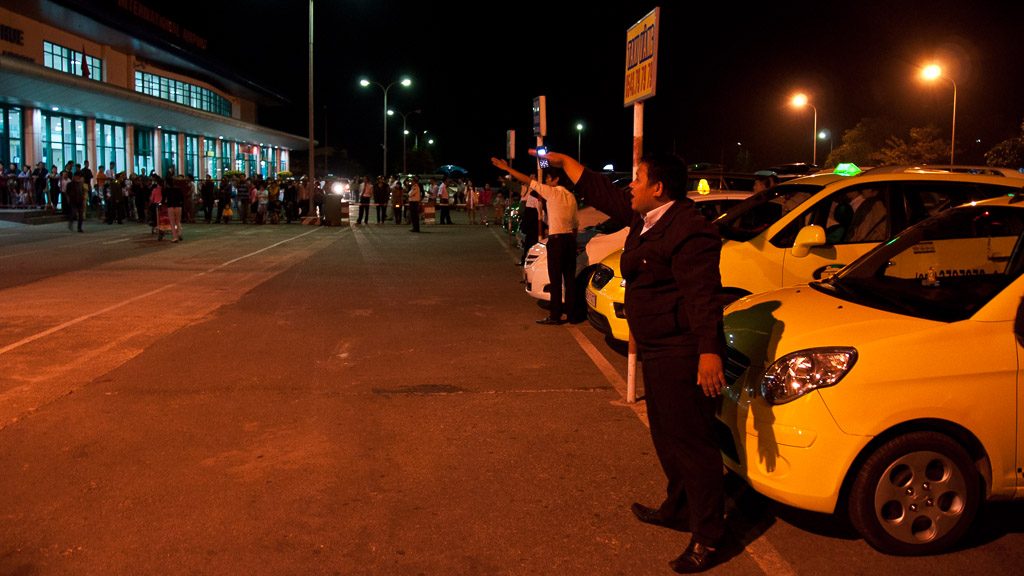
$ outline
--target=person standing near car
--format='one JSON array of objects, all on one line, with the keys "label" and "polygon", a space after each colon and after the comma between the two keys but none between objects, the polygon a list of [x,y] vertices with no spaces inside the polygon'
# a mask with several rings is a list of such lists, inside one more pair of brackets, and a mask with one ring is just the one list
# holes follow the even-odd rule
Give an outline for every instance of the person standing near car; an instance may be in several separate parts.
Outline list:
[{"label": "person standing near car", "polygon": [[714,430],[716,399],[725,383],[722,358],[724,347],[719,266],[721,241],[716,228],[706,220],[686,196],[687,174],[686,164],[677,156],[648,156],[640,161],[630,192],[619,189],[609,179],[587,169],[570,156],[550,152],[546,155],[551,166],[561,166],[588,204],[616,219],[631,223],[620,262],[626,284],[625,309],[627,320],[642,360],[647,410],[653,443],[667,480],[667,496],[657,509],[634,503],[631,510],[641,522],[668,527],[688,526],[693,535],[687,548],[669,565],[678,573],[700,573],[719,563],[718,548],[725,536],[723,462]]},{"label": "person standing near car", "polygon": [[548,270],[551,288],[550,313],[548,317],[537,321],[538,324],[555,325],[564,323],[562,315],[564,309],[570,320],[577,320],[574,316],[575,276],[577,216],[577,204],[575,196],[561,184],[564,175],[561,169],[552,167],[544,169],[544,184],[540,183],[523,173],[516,171],[504,160],[492,157],[491,161],[494,166],[506,172],[516,180],[528,186],[529,194],[534,194],[546,201],[548,220],[547,253]]},{"label": "person standing near car", "polygon": [[524,204],[525,204],[520,221],[520,230],[524,235],[521,258],[518,263],[519,266],[524,266],[527,255],[531,247],[539,241],[540,219],[540,214],[541,200],[536,196],[531,194],[527,194]]},{"label": "person standing near car", "polygon": [[421,187],[418,181],[414,178],[410,178],[410,184],[408,198],[408,217],[412,224],[411,232],[420,233],[420,205],[422,194]]}]

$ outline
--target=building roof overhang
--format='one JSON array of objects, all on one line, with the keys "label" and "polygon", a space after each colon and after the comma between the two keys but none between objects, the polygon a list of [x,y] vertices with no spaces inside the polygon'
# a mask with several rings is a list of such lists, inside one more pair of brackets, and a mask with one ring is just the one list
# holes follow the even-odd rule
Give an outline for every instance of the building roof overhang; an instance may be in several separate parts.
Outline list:
[{"label": "building roof overhang", "polygon": [[165,130],[213,138],[222,138],[247,143],[276,146],[290,149],[306,149],[309,139],[234,119],[190,108],[126,89],[53,70],[13,57],[0,55],[0,99],[8,104],[51,110],[55,107],[62,113],[90,117],[113,122],[159,127]]}]

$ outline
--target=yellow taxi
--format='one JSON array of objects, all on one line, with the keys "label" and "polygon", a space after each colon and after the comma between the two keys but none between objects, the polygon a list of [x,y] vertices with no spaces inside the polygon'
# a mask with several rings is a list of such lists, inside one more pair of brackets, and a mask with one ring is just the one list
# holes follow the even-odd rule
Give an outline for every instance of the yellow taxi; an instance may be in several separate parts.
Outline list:
[{"label": "yellow taxi", "polygon": [[[756,194],[728,210],[715,221],[723,240],[720,267],[724,304],[745,295],[824,278],[906,227],[952,206],[1016,192],[1024,185],[1024,174],[1009,171],[963,172],[954,167],[940,169],[924,167],[886,167],[862,172],[854,165],[840,165],[833,171],[791,180]],[[622,309],[625,285],[618,267],[619,253],[608,256],[592,275],[587,287],[588,318],[595,327],[617,339],[628,340],[628,329]]]},{"label": "yellow taxi", "polygon": [[844,513],[867,542],[882,552],[905,555],[928,554],[946,550],[967,532],[983,501],[1024,498],[1024,390],[1021,386],[1024,333],[1024,195],[1018,194],[955,207],[909,228],[825,280],[743,297],[725,309],[727,388],[717,417],[726,464],[760,493],[794,507],[825,513]]}]

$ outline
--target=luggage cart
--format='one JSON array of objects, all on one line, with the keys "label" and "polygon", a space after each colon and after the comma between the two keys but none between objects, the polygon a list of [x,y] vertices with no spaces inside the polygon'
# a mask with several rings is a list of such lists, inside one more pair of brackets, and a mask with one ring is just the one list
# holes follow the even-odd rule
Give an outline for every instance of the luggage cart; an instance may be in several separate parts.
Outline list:
[{"label": "luggage cart", "polygon": [[171,234],[172,230],[168,207],[162,203],[159,203],[156,208],[156,225],[152,231],[158,235],[158,241],[162,240],[166,234]]}]

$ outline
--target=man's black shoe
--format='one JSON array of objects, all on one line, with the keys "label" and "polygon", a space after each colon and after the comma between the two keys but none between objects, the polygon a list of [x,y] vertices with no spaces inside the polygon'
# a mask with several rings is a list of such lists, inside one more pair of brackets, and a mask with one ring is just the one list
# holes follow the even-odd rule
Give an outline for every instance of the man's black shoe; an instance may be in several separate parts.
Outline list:
[{"label": "man's black shoe", "polygon": [[688,531],[688,522],[685,517],[671,516],[667,516],[659,510],[648,507],[638,503],[632,503],[631,510],[638,520],[645,523],[677,530]]},{"label": "man's black shoe", "polygon": [[670,567],[676,572],[682,574],[687,574],[703,572],[711,568],[717,563],[716,548],[711,547],[691,540],[691,542],[681,555],[669,563]]},{"label": "man's black shoe", "polygon": [[545,318],[536,321],[537,324],[546,325],[560,325],[564,323],[564,321],[559,319],[549,318]]}]

